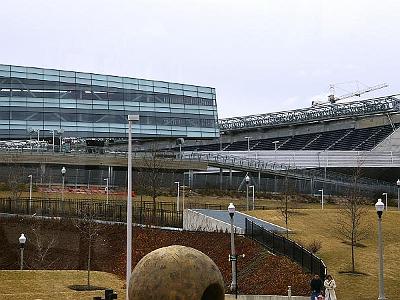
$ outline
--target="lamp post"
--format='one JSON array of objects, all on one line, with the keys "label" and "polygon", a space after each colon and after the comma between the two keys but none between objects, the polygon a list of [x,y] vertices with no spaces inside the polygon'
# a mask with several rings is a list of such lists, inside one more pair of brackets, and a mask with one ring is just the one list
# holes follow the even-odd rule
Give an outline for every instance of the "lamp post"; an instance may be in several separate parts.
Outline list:
[{"label": "lamp post", "polygon": [[230,288],[231,291],[237,293],[237,286],[236,267],[237,259],[235,250],[234,237],[234,226],[233,224],[234,220],[235,206],[231,202],[228,207],[228,212],[230,217],[231,225],[231,254],[229,257],[230,262],[231,260],[232,274],[232,280]]},{"label": "lamp post", "polygon": [[248,174],[248,172],[245,177],[246,189],[246,206],[248,212],[249,209],[249,188],[250,178]]},{"label": "lamp post", "polygon": [[398,210],[400,210],[400,179],[398,179],[396,183],[397,185],[397,191],[398,197],[397,201],[398,203],[397,202],[398,206]]},{"label": "lamp post", "polygon": [[108,206],[109,200],[109,179],[108,177],[103,180],[106,181],[106,203]]},{"label": "lamp post", "polygon": [[40,129],[35,129],[35,130],[37,133],[37,152],[39,152],[40,146]]},{"label": "lamp post", "polygon": [[250,141],[251,137],[246,136],[245,139],[247,139],[247,150],[250,151]]},{"label": "lamp post", "polygon": [[55,150],[55,144],[54,146],[55,142],[55,130],[54,129],[49,131],[53,132],[52,133],[52,151],[54,154]]},{"label": "lamp post", "polygon": [[139,115],[128,115],[128,168],[127,172],[128,172],[127,176],[128,184],[127,182],[128,187],[127,196],[127,249],[126,282],[126,299],[128,300],[129,281],[130,279],[132,268],[132,122],[139,122]]},{"label": "lamp post", "polygon": [[59,151],[61,154],[62,150],[62,134],[64,133],[64,129],[63,128],[59,128],[61,129],[58,129],[58,132],[60,136],[59,138],[59,142],[60,146],[58,147],[60,147]]},{"label": "lamp post", "polygon": [[277,151],[277,144],[280,142],[277,140],[272,142],[274,145],[274,150]]},{"label": "lamp post", "polygon": [[29,212],[31,211],[32,199],[32,175],[28,175],[28,178],[30,178],[30,182],[29,195]]},{"label": "lamp post", "polygon": [[176,207],[177,213],[179,210],[179,204],[180,188],[180,183],[181,182],[177,181],[173,183],[177,184],[177,194]]},{"label": "lamp post", "polygon": [[325,190],[321,189],[317,191],[321,192],[321,208],[323,211],[324,205],[324,191]]},{"label": "lamp post", "polygon": [[20,254],[20,270],[23,270],[23,255],[24,247],[26,242],[26,238],[23,233],[22,233],[20,237],[19,238]]},{"label": "lamp post", "polygon": [[64,199],[64,192],[65,180],[66,168],[64,167],[63,166],[61,170],[62,178],[62,202]]},{"label": "lamp post", "polygon": [[248,187],[252,189],[252,209],[255,210],[255,187],[256,186],[252,185]]},{"label": "lamp post", "polygon": [[385,209],[387,212],[388,208],[388,194],[386,193],[382,193],[383,196],[385,196]]},{"label": "lamp post", "polygon": [[382,220],[382,216],[384,209],[384,205],[380,198],[378,201],[375,205],[378,217],[378,242],[379,264],[379,293],[378,300],[384,300],[386,299],[384,293],[384,280],[383,271],[384,273],[383,266],[383,252],[382,231],[382,226],[381,224]]}]

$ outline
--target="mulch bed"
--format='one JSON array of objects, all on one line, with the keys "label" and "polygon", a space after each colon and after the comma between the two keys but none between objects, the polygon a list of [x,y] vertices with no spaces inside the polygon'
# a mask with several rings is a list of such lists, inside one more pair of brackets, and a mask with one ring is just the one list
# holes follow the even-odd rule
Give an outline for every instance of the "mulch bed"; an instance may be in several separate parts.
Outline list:
[{"label": "mulch bed", "polygon": [[[0,218],[0,269],[18,269],[18,236],[24,232],[28,239],[25,250],[25,260],[28,268],[35,269],[86,269],[88,243],[86,238],[79,232],[70,220],[45,220],[14,217],[16,218]],[[245,237],[237,236],[235,240],[236,249],[238,254],[245,254],[245,258],[240,258],[238,262],[238,282],[239,292],[243,294],[272,294],[285,295],[290,284],[293,295],[308,295],[310,275],[303,273],[300,267],[286,258],[271,255],[259,244]],[[132,263],[133,267],[144,256],[150,252],[161,247],[172,245],[182,245],[192,247],[201,251],[210,257],[218,266],[224,278],[226,291],[228,291],[231,280],[231,265],[228,259],[230,248],[230,236],[226,233],[184,232],[134,227],[133,232],[133,254]],[[91,269],[113,273],[124,279],[125,275],[126,247],[126,227],[122,225],[99,225],[101,229],[93,244],[92,260]],[[44,260],[38,260],[32,227],[39,231],[45,245],[46,240],[56,239],[56,243]]]}]

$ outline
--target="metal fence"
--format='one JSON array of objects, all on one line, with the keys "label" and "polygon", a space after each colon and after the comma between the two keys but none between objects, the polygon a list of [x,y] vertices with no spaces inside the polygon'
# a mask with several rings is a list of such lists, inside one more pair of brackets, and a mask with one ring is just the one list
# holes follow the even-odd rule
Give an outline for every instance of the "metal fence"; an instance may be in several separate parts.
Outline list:
[{"label": "metal fence", "polygon": [[247,219],[246,218],[245,227],[245,235],[257,241],[273,253],[286,256],[301,266],[303,270],[312,274],[319,274],[322,279],[325,277],[327,270],[326,266],[322,260],[299,244],[273,232],[269,231]]},{"label": "metal fence", "polygon": [[[28,198],[13,199],[9,198],[0,198],[0,213],[4,213],[52,217],[71,218],[87,218],[87,213],[90,208],[90,217],[96,220],[116,222],[126,222],[126,214],[127,208],[126,203],[111,201],[107,204],[106,202],[89,200],[84,199],[74,200],[44,199],[35,198],[31,200]],[[183,224],[182,212],[164,209],[157,207],[151,207],[147,204],[139,203],[134,203],[132,217],[133,223],[148,225],[182,228]]]}]

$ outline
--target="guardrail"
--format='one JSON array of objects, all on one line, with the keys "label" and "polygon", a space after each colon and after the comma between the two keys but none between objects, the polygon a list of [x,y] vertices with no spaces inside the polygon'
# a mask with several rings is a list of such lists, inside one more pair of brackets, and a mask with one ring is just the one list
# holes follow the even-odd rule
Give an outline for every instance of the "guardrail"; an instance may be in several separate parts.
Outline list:
[{"label": "guardrail", "polygon": [[322,260],[299,244],[273,232],[267,230],[251,221],[246,218],[245,227],[245,235],[257,241],[273,253],[286,256],[301,266],[303,270],[312,274],[319,274],[322,279],[327,275],[327,268],[325,264]]}]

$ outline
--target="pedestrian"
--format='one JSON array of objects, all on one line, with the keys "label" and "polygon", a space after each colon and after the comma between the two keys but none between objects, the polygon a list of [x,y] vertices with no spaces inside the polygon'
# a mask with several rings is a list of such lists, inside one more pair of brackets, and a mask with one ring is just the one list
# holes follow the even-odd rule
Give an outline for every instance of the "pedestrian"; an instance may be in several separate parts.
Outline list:
[{"label": "pedestrian", "polygon": [[310,283],[311,291],[311,300],[316,300],[321,293],[323,286],[322,280],[320,278],[318,274],[315,274],[313,278]]},{"label": "pedestrian", "polygon": [[331,275],[327,275],[327,276],[324,282],[325,292],[325,300],[337,300],[335,291],[336,285],[335,281],[334,280]]}]

